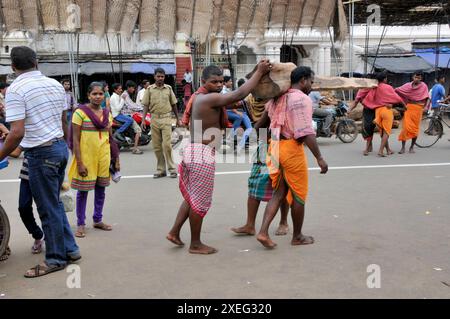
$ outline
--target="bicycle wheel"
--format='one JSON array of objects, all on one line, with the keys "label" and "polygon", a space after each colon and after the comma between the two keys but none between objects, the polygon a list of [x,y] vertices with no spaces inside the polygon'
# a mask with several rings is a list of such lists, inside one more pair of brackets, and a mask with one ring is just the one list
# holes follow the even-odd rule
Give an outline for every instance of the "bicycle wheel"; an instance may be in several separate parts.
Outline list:
[{"label": "bicycle wheel", "polygon": [[10,226],[8,217],[2,206],[0,204],[0,256],[2,256],[5,252],[8,246],[10,235]]},{"label": "bicycle wheel", "polygon": [[443,128],[442,124],[439,119],[432,117],[426,117],[421,120],[420,127],[419,135],[416,142],[416,145],[421,148],[428,148],[436,144],[438,140],[442,137],[443,133]]},{"label": "bicycle wheel", "polygon": [[336,134],[339,139],[344,143],[350,143],[354,141],[357,138],[358,134],[358,130],[356,125],[354,121],[352,120],[342,120],[338,125],[336,129]]}]

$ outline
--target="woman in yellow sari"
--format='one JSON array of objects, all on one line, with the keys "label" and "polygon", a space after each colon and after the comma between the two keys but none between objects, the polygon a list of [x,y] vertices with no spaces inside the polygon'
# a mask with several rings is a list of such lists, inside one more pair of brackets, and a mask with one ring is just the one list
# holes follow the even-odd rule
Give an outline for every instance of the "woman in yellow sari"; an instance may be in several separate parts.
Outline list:
[{"label": "woman in yellow sari", "polygon": [[88,94],[90,102],[87,106],[80,106],[74,113],[72,119],[73,157],[69,172],[69,178],[72,188],[78,190],[77,195],[76,208],[78,223],[77,221],[78,228],[75,237],[85,237],[85,223],[88,192],[95,189],[94,216],[94,227],[108,231],[112,230],[111,226],[106,224],[102,221],[103,217],[103,209],[105,198],[105,187],[109,186],[110,180],[110,171],[111,159],[113,157],[116,171],[120,170],[118,154],[118,150],[114,142],[111,137],[112,116],[107,108],[101,109],[101,104],[104,98],[103,83],[93,82],[88,89]]}]

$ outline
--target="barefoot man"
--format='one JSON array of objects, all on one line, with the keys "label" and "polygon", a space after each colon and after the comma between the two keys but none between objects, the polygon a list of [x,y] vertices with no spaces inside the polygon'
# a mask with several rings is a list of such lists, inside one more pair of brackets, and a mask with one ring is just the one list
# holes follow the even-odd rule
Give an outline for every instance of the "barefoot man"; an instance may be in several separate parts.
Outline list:
[{"label": "barefoot man", "polygon": [[[253,163],[250,176],[248,180],[247,220],[246,224],[241,227],[231,229],[234,233],[241,235],[248,235],[252,236],[256,234],[255,227],[256,217],[261,201],[268,202],[272,197],[273,191],[272,184],[266,162],[267,150],[268,147],[267,134],[264,136],[259,136],[259,144],[254,156]],[[281,205],[281,218],[278,228],[275,233],[275,235],[284,235],[288,234],[289,228],[287,218],[289,207],[287,201],[283,201]],[[262,119],[263,111],[262,111],[257,118],[254,114],[254,118],[258,121],[255,125],[255,130],[259,133],[262,129],[267,129],[270,122],[267,116]],[[252,109],[254,105],[248,103],[249,109],[255,114]],[[262,102],[264,105],[267,100]]]},{"label": "barefoot man", "polygon": [[[387,73],[383,72],[380,72],[375,75],[375,78],[378,82],[378,86],[374,88],[362,90],[359,90],[356,101],[361,101],[365,108],[375,110],[373,123],[378,127],[381,137],[381,142],[378,154],[381,157],[385,157],[384,150],[385,148],[388,156],[394,154],[389,145],[389,137],[391,134],[394,117],[393,111],[392,110],[393,104],[404,104],[403,99],[394,91],[393,87],[387,84]],[[368,155],[371,149],[371,143],[368,142],[364,155]]]},{"label": "barefoot man", "polygon": [[263,75],[270,71],[271,66],[268,60],[263,60],[258,64],[257,69],[252,78],[237,90],[226,94],[220,94],[223,86],[223,73],[217,66],[207,66],[202,73],[202,87],[191,97],[192,105],[188,106],[191,116],[190,121],[191,143],[185,147],[182,161],[179,166],[180,179],[179,183],[181,192],[184,198],[173,226],[166,238],[175,244],[180,246],[184,245],[180,238],[180,231],[185,221],[189,218],[191,229],[191,242],[189,252],[195,254],[212,254],[218,250],[203,244],[200,239],[201,228],[203,219],[211,206],[215,171],[215,149],[221,145],[222,129],[226,127],[225,118],[226,111],[224,107],[232,108],[239,106],[235,103],[245,98],[258,83]]},{"label": "barefoot man", "polygon": [[423,76],[422,72],[416,72],[413,76],[413,81],[405,84],[395,90],[398,95],[404,99],[407,109],[404,115],[402,126],[402,130],[398,138],[398,140],[402,142],[402,148],[398,154],[405,154],[406,140],[412,139],[410,148],[409,149],[409,153],[415,153],[414,148],[415,143],[419,134],[420,125],[424,109],[428,109],[430,102],[429,93],[427,85],[422,82]]},{"label": "barefoot man", "polygon": [[302,235],[302,228],[305,210],[304,206],[308,190],[308,169],[307,160],[304,150],[304,143],[308,147],[315,157],[321,170],[321,174],[325,174],[328,170],[328,166],[321,154],[316,141],[316,135],[312,126],[312,115],[313,111],[312,102],[308,95],[310,93],[314,78],[314,72],[308,67],[298,67],[291,72],[291,87],[288,92],[275,100],[270,100],[266,106],[266,111],[262,117],[270,117],[271,140],[268,152],[267,162],[274,191],[273,195],[266,208],[261,229],[256,239],[267,248],[273,248],[277,245],[270,239],[268,231],[271,223],[286,195],[291,208],[293,231],[292,245],[305,245],[314,243],[313,237]]}]

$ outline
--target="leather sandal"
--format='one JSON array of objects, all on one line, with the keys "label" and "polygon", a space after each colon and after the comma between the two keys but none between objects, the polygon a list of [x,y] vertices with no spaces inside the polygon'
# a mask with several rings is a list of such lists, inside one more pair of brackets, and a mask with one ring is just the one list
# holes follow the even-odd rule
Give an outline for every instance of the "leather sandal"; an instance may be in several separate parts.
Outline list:
[{"label": "leather sandal", "polygon": [[166,173],[157,173],[153,175],[153,178],[156,179],[164,177],[168,176],[167,175]]}]

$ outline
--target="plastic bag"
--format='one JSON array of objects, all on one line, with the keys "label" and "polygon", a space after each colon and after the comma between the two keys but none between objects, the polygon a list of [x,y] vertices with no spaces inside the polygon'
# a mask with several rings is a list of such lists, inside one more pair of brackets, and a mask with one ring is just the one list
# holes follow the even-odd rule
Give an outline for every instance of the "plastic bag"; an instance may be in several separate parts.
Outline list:
[{"label": "plastic bag", "polygon": [[61,191],[60,195],[60,199],[62,202],[64,206],[64,209],[66,213],[73,212],[75,209],[75,194],[73,191],[69,190],[70,191]]}]

